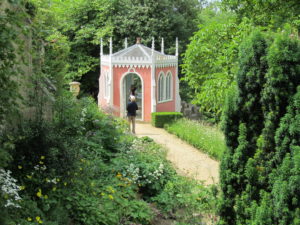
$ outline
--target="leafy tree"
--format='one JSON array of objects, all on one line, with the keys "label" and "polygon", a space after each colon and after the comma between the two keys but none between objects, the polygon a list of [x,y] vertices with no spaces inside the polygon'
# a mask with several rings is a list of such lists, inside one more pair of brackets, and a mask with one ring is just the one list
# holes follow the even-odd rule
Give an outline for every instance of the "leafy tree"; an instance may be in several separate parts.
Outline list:
[{"label": "leafy tree", "polygon": [[167,0],[158,1],[152,0],[128,0],[124,1],[117,1],[115,9],[116,15],[113,21],[114,25],[114,30],[113,37],[116,39],[117,49],[122,47],[124,38],[128,37],[129,42],[134,43],[137,36],[144,38],[143,43],[150,46],[152,37],[156,38],[156,48],[160,47],[161,42],[160,37],[165,39],[166,52],[170,54],[175,54],[175,37],[179,37],[181,52],[184,50],[190,36],[197,29],[196,19],[201,7],[199,1],[191,0],[177,0],[173,1]]},{"label": "leafy tree", "polygon": [[293,24],[293,26],[297,27],[298,31],[300,30],[300,5],[298,0],[276,0],[272,1],[254,0],[223,0],[222,2],[224,7],[228,9],[232,10],[237,13],[240,20],[245,17],[249,18],[255,25],[257,25],[271,28],[272,29],[276,29],[282,27],[285,23],[289,23]]},{"label": "leafy tree", "polygon": [[194,90],[193,102],[200,105],[202,110],[208,112],[212,112],[216,118],[220,117],[224,104],[226,93],[234,82],[234,75],[237,69],[237,65],[238,47],[241,41],[251,28],[248,26],[247,22],[237,25],[233,14],[221,12],[215,12],[211,9],[207,9],[200,18],[203,24],[199,25],[199,30],[194,35],[191,40],[184,55],[183,73],[185,74],[184,79]]}]

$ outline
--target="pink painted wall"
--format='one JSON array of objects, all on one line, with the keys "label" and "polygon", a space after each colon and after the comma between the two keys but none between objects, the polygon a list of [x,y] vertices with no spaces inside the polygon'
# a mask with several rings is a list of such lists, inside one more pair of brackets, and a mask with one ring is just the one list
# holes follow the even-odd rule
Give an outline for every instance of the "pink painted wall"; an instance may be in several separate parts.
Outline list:
[{"label": "pink painted wall", "polygon": [[[157,104],[156,109],[157,112],[171,112],[175,111],[175,100],[176,94],[175,96],[176,80],[176,75],[177,77],[176,71],[176,67],[167,67],[163,68],[157,68],[155,72],[156,88],[156,100]],[[159,75],[162,71],[166,76],[168,72],[171,72],[172,74],[172,100],[167,102],[159,103],[158,102],[158,79]]]},{"label": "pink painted wall", "polygon": [[[144,102],[142,103],[144,108],[144,121],[150,122],[151,120],[151,68],[135,68],[135,72],[142,76],[144,87]],[[116,110],[116,116],[120,116],[120,87],[120,82],[122,78],[122,76],[126,73],[134,73],[132,69],[128,68],[118,67],[114,67],[113,70],[113,79],[114,91],[113,102],[114,108],[119,109],[119,110]]]},{"label": "pink painted wall", "polygon": [[[168,67],[164,68],[157,68],[155,72],[156,88],[158,89],[158,80],[158,76],[162,70],[166,76],[167,72],[172,72],[172,100],[167,102],[158,103],[158,91],[156,89],[156,103],[157,101],[156,110],[158,112],[171,112],[175,111],[175,101],[176,75],[177,77],[176,71],[176,67]],[[135,68],[135,72],[142,76],[143,81],[144,99],[143,103],[144,111],[144,121],[149,122],[151,121],[151,68]],[[116,116],[120,116],[120,82],[124,74],[129,73],[134,73],[132,69],[128,68],[118,67],[113,67],[113,81],[112,85],[113,91],[113,111]],[[102,74],[99,79],[99,84],[98,105],[104,110],[110,110],[107,101],[104,97],[105,93],[105,82],[104,75],[106,71],[109,72],[109,66],[102,66]]]}]

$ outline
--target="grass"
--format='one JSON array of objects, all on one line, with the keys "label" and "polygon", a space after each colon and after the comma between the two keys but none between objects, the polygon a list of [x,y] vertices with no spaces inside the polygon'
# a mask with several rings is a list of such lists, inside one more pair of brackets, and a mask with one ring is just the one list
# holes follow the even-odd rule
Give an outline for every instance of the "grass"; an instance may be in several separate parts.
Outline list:
[{"label": "grass", "polygon": [[196,148],[208,154],[215,159],[220,160],[226,147],[223,134],[218,128],[214,126],[208,125],[203,122],[192,121],[184,118],[179,120],[175,121],[171,124],[166,125],[165,128],[168,132],[174,134],[183,140],[194,146]]}]

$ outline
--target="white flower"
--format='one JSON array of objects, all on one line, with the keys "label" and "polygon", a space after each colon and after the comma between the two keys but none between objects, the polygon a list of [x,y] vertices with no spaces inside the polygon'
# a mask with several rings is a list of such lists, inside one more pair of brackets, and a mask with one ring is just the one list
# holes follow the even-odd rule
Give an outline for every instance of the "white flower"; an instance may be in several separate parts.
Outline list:
[{"label": "white flower", "polygon": [[18,191],[20,191],[20,187],[15,183],[18,181],[11,176],[11,171],[5,171],[4,169],[0,169],[0,180],[1,194],[3,195],[7,195],[8,197],[5,207],[11,207],[20,208],[20,206],[16,203],[13,201],[17,201],[21,200],[21,197],[19,195]]}]

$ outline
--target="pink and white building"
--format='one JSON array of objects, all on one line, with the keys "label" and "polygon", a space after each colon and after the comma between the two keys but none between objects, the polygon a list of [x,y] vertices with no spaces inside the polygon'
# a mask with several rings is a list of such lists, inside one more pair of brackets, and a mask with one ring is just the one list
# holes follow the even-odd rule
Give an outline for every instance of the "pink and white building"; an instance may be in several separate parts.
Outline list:
[{"label": "pink and white building", "polygon": [[162,38],[162,47],[161,52],[155,50],[154,45],[154,39],[152,42],[152,48],[142,45],[139,38],[136,44],[127,48],[127,40],[125,40],[125,48],[113,54],[112,47],[112,39],[110,39],[110,52],[107,56],[103,54],[103,46],[101,40],[100,61],[101,70],[99,80],[99,85],[98,104],[101,109],[107,112],[110,112],[117,116],[126,117],[126,108],[132,86],[136,88],[135,95],[139,108],[137,118],[139,120],[148,122],[151,121],[151,112],[180,112],[181,100],[179,94],[178,63],[178,40],[176,40],[176,55],[168,55],[164,54],[164,43]]}]

